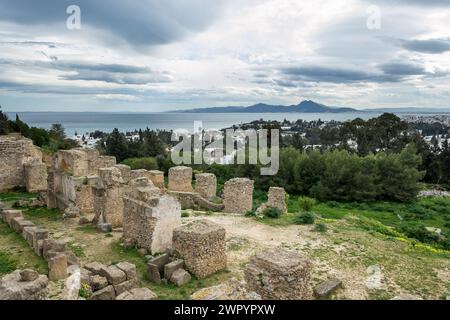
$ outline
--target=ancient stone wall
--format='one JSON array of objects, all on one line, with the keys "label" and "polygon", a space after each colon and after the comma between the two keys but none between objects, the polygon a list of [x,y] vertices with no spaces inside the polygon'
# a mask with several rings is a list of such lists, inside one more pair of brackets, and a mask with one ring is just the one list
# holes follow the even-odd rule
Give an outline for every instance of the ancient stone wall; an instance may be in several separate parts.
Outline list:
[{"label": "ancient stone wall", "polygon": [[154,187],[150,180],[144,178],[140,178],[131,181],[130,189],[124,198],[123,221],[123,238],[125,243],[131,246],[135,246],[149,250],[153,253],[158,253],[165,252],[172,247],[172,234],[173,229],[181,224],[181,207],[178,201],[170,195],[165,195],[161,196],[160,189]]},{"label": "ancient stone wall", "polygon": [[35,147],[30,139],[25,138],[19,134],[11,134],[9,135],[4,135],[0,136],[0,192],[8,190],[17,187],[22,187],[26,186],[25,179],[25,172],[24,165],[35,162],[40,163],[42,160],[42,152]]},{"label": "ancient stone wall", "polygon": [[200,278],[203,278],[225,268],[227,264],[225,237],[225,229],[219,225],[206,219],[192,222],[175,229],[173,233],[173,249],[184,259],[187,270]]},{"label": "ancient stone wall", "polygon": [[277,187],[271,187],[269,188],[268,197],[268,201],[260,206],[257,211],[260,215],[261,214],[268,208],[279,208],[282,213],[286,213],[287,211],[286,198],[286,193],[284,189],[285,188]]},{"label": "ancient stone wall", "polygon": [[39,162],[33,162],[28,164],[24,164],[24,176],[26,188],[28,192],[38,192],[47,190],[47,167],[45,163]]},{"label": "ancient stone wall", "polygon": [[179,166],[177,167],[173,167],[169,169],[169,179],[168,186],[169,190],[174,191],[189,192],[193,192],[192,183],[192,177],[193,173],[190,167]]},{"label": "ancient stone wall", "polygon": [[311,299],[312,293],[310,282],[311,272],[311,262],[307,259],[295,252],[278,248],[262,252],[252,257],[244,272],[245,279],[249,290],[258,293],[263,299],[280,300],[300,300]]},{"label": "ancient stone wall", "polygon": [[216,196],[217,188],[217,180],[215,175],[210,173],[204,173],[200,174],[195,174],[196,184],[195,191],[198,193],[203,197],[207,199],[210,199]]},{"label": "ancient stone wall", "polygon": [[149,177],[155,186],[161,189],[165,189],[164,172],[156,170],[153,170],[149,171]]},{"label": "ancient stone wall", "polygon": [[239,213],[244,214],[247,212],[252,210],[253,206],[253,197],[254,181],[246,178],[236,178],[230,180],[225,183],[224,188],[224,211],[228,213]]}]

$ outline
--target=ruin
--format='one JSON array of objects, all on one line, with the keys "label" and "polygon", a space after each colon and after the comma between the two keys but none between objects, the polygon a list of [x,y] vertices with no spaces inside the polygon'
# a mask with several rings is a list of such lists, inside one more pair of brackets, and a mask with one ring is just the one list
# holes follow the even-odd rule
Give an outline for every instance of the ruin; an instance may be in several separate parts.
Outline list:
[{"label": "ruin", "polygon": [[216,197],[217,187],[217,180],[215,175],[210,173],[202,173],[200,174],[196,174],[195,177],[196,183],[195,190],[198,194],[207,199],[210,199]]},{"label": "ruin", "polygon": [[224,196],[223,200],[224,206],[224,211],[228,213],[237,213],[244,214],[252,210],[253,206],[253,199],[254,181],[246,178],[236,178],[230,180],[225,183],[224,188]]},{"label": "ruin", "polygon": [[97,181],[99,168],[108,167],[113,165],[117,162],[114,157],[106,156],[100,156],[98,150],[88,149],[73,149],[71,150],[61,150],[57,152],[53,158],[53,165],[49,171],[48,176],[47,207],[52,208],[57,208],[64,212],[67,209],[66,216],[69,217],[77,216],[80,212],[87,213],[92,213],[94,210],[94,198],[92,188]]},{"label": "ruin", "polygon": [[252,257],[244,272],[245,279],[249,290],[258,293],[263,299],[284,300],[304,300],[311,299],[312,295],[312,291],[310,283],[311,266],[311,262],[297,253],[279,248],[268,251],[264,251]]},{"label": "ruin", "polygon": [[48,278],[44,275],[40,275],[36,272],[32,270],[17,270],[12,273],[7,275],[0,279],[0,300],[45,300],[48,293]]},{"label": "ruin", "polygon": [[28,192],[38,192],[46,189],[46,168],[42,161],[43,156],[41,151],[33,145],[33,141],[18,134],[0,135],[0,192],[9,190],[18,187],[26,187]]},{"label": "ruin", "polygon": [[188,192],[193,192],[192,183],[192,168],[181,166],[176,167],[169,168],[169,175],[168,180],[169,178],[168,186],[169,190],[173,191]]},{"label": "ruin", "polygon": [[199,278],[203,278],[227,267],[227,262],[225,236],[225,230],[222,226],[205,219],[195,221],[175,229],[173,233],[173,250],[184,259],[187,270]]},{"label": "ruin", "polygon": [[261,213],[268,208],[277,208],[283,213],[287,213],[286,194],[284,188],[278,187],[271,187],[269,188],[268,197],[268,201],[260,206],[256,212]]},{"label": "ruin", "polygon": [[161,190],[155,187],[149,179],[145,178],[140,178],[131,180],[129,189],[123,200],[123,238],[125,243],[130,246],[135,246],[146,249],[154,253],[158,253],[165,252],[172,247],[172,233],[173,229],[181,224],[181,207],[178,201],[173,197],[169,195],[161,195]]}]

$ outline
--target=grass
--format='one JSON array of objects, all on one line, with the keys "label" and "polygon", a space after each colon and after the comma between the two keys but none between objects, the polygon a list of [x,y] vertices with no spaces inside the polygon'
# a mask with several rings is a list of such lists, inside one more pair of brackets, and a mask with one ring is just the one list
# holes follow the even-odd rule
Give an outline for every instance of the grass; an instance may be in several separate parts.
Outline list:
[{"label": "grass", "polygon": [[4,193],[0,193],[0,201],[11,202],[23,199],[33,199],[37,198],[37,194],[33,193],[27,193],[22,190],[18,189],[17,190]]},{"label": "grass", "polygon": [[47,264],[44,259],[36,255],[32,249],[24,239],[20,235],[15,233],[6,223],[0,221],[0,276],[11,272],[17,269],[22,269],[31,268],[40,273],[47,274],[48,272]]}]

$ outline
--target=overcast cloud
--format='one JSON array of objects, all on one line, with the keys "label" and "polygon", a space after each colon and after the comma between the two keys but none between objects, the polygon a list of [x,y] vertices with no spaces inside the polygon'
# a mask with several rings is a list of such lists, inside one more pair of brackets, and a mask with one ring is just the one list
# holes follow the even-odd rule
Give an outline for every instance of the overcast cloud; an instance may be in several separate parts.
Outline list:
[{"label": "overcast cloud", "polygon": [[[450,1],[442,0],[421,1],[417,0],[309,0],[182,0],[108,0],[1,0],[0,6],[0,104],[5,111],[165,111],[171,109],[252,104],[260,102],[278,104],[293,104],[305,99],[312,99],[324,104],[354,107],[435,107],[450,108]],[[81,30],[70,30],[66,27],[67,7],[74,4],[81,8]],[[380,14],[379,28],[370,28],[367,22],[378,15],[378,9]]]}]

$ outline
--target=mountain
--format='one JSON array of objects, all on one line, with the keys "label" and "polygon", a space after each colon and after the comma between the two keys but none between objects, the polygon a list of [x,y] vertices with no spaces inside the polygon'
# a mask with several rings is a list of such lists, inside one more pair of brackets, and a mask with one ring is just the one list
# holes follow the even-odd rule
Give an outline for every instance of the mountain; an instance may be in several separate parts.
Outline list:
[{"label": "mountain", "polygon": [[186,110],[170,111],[168,112],[175,113],[244,113],[307,113],[331,113],[354,112],[362,111],[351,108],[337,107],[332,107],[317,103],[310,100],[306,100],[296,105],[285,106],[281,105],[272,105],[261,103],[246,107],[232,107],[234,106],[226,107],[198,108]]}]

